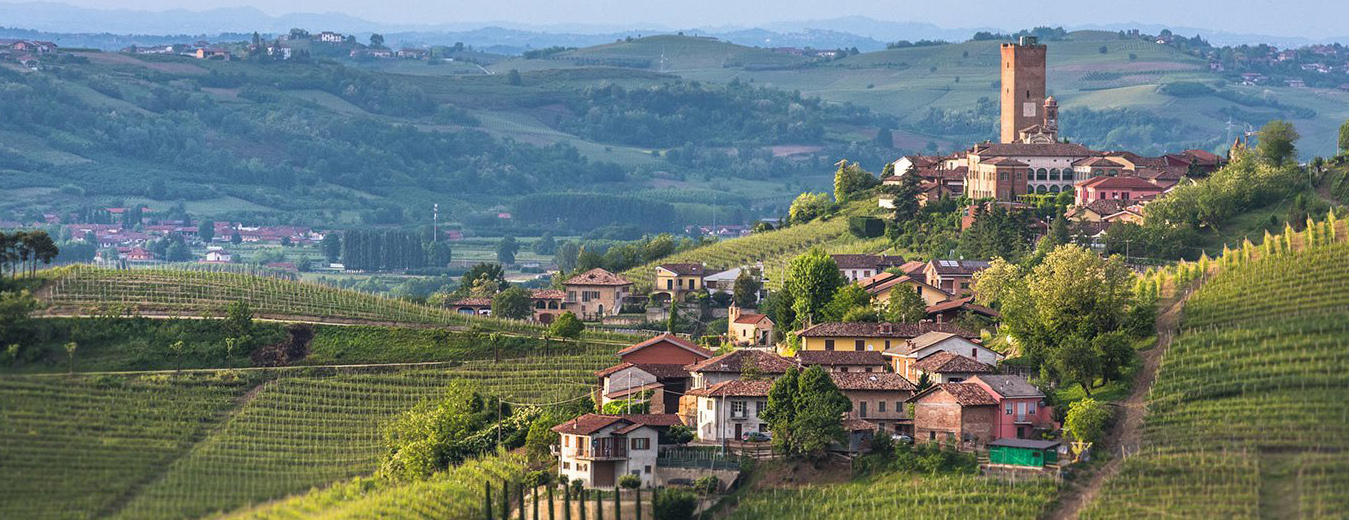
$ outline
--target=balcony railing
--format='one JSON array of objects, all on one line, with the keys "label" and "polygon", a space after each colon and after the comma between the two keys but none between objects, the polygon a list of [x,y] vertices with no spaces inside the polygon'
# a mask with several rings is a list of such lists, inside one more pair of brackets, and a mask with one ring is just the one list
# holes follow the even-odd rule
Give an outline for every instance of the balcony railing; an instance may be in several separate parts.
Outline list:
[{"label": "balcony railing", "polygon": [[1025,414],[1016,414],[1014,421],[1016,423],[1023,423],[1028,424],[1034,422],[1034,416]]}]

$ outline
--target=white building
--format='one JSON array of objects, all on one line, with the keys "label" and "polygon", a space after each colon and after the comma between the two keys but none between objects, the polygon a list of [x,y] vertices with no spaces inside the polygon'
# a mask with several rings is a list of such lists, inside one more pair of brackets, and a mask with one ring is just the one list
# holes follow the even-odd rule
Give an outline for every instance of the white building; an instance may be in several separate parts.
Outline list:
[{"label": "white building", "polygon": [[629,474],[639,476],[644,487],[652,487],[656,481],[659,429],[682,423],[674,414],[639,414],[617,415],[587,414],[551,428],[560,435],[560,444],[554,447],[559,460],[558,473],[574,481],[581,481],[585,487],[600,488],[611,488],[617,485],[618,477]]},{"label": "white building", "polygon": [[[939,353],[947,353],[962,357],[975,363],[993,367],[1003,358],[1002,354],[955,334],[940,332],[929,332],[885,350],[882,354],[891,360],[894,372],[899,374],[912,381],[917,381],[920,377],[923,368],[936,369],[933,365],[937,360],[924,364],[919,363]],[[960,365],[959,360],[945,359],[951,356],[942,356],[942,366],[951,361],[958,362],[950,366],[951,373],[955,374],[967,372],[971,374],[986,373],[969,364],[970,370],[959,369]],[[959,382],[944,380],[939,382]]]},{"label": "white building", "polygon": [[720,442],[726,440],[742,441],[742,436],[748,432],[768,432],[768,424],[761,416],[767,407],[768,393],[773,381],[766,379],[760,380],[734,380],[719,382],[708,387],[691,390],[685,395],[696,396],[697,401],[696,424],[698,438],[705,442]]}]

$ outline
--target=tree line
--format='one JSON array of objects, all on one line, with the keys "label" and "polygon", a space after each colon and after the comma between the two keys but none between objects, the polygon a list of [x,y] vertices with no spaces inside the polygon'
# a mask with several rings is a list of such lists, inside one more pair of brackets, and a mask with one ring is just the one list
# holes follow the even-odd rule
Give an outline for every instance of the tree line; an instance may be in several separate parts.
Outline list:
[{"label": "tree line", "polygon": [[39,263],[48,264],[58,256],[61,250],[46,231],[20,231],[9,233],[0,232],[0,273],[7,271],[13,279],[21,272],[35,273]]},{"label": "tree line", "polygon": [[[340,243],[341,258],[346,269],[369,271],[416,269],[434,266],[443,266],[451,260],[450,247],[442,242],[425,241],[418,233],[412,231],[357,229],[342,232]],[[338,248],[325,238],[323,247],[330,257],[332,249]]]}]

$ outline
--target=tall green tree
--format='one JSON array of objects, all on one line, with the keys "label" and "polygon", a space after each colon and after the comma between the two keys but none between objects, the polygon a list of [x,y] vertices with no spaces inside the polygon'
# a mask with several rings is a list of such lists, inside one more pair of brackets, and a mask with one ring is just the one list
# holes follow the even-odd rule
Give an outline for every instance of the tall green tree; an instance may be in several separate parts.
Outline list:
[{"label": "tall green tree", "polygon": [[856,308],[869,309],[873,298],[860,285],[849,283],[837,289],[828,304],[826,304],[819,318],[820,322],[834,322],[843,321],[843,317]]},{"label": "tall green tree", "polygon": [[528,290],[518,287],[512,287],[498,293],[493,297],[491,307],[493,316],[511,319],[524,319],[530,317],[533,312],[533,303]]},{"label": "tall green tree", "polygon": [[513,236],[507,235],[501,239],[496,249],[496,254],[498,261],[502,264],[511,264],[515,262],[515,257],[519,250],[519,245]]},{"label": "tall green tree", "polygon": [[921,208],[919,197],[922,193],[921,180],[916,174],[909,173],[901,177],[900,185],[888,184],[883,186],[882,191],[890,197],[892,201],[891,219],[896,224],[902,224],[912,221],[920,215]]},{"label": "tall green tree", "polygon": [[797,414],[797,402],[799,379],[799,369],[795,366],[790,366],[785,374],[774,381],[770,388],[766,407],[762,417],[767,421],[770,431],[774,432],[773,443],[776,449],[783,453],[789,453],[793,451],[793,427]]},{"label": "tall green tree", "polygon": [[320,247],[328,263],[337,263],[340,259],[342,251],[342,246],[341,235],[335,231],[331,231],[324,234],[320,242]]},{"label": "tall green tree", "polygon": [[204,219],[199,222],[197,231],[199,239],[204,243],[209,243],[213,240],[215,225],[214,221]]},{"label": "tall green tree", "polygon": [[1300,136],[1291,123],[1279,120],[1269,121],[1259,132],[1256,151],[1259,156],[1269,163],[1278,166],[1290,160],[1296,160],[1296,143]]},{"label": "tall green tree", "polygon": [[586,326],[571,312],[568,311],[559,316],[549,327],[549,334],[557,337],[574,340],[578,338]]},{"label": "tall green tree", "polygon": [[1105,428],[1111,417],[1111,411],[1102,403],[1088,396],[1071,404],[1067,413],[1064,426],[1078,441],[1091,443],[1098,442],[1104,434]]},{"label": "tall green tree", "polygon": [[837,203],[842,203],[853,200],[866,190],[876,186],[880,183],[876,176],[866,171],[856,162],[849,163],[846,159],[838,162],[834,185],[834,198]]},{"label": "tall green tree", "polygon": [[819,364],[808,368],[800,374],[796,402],[796,416],[792,426],[792,435],[796,454],[819,458],[824,455],[830,444],[846,442],[846,432],[840,423],[844,414],[852,409],[851,402],[837,387],[825,369]]},{"label": "tall green tree", "polygon": [[758,295],[762,288],[762,283],[761,276],[757,269],[742,268],[734,282],[733,289],[733,302],[739,307],[756,307],[758,304]]},{"label": "tall green tree", "polygon": [[835,292],[846,283],[834,259],[822,249],[817,247],[792,259],[789,263],[783,289],[792,297],[792,308],[800,324],[812,324],[819,319],[824,308],[832,299]]},{"label": "tall green tree", "polygon": [[1341,155],[1349,153],[1349,121],[1345,121],[1339,128],[1338,141],[1338,150]]},{"label": "tall green tree", "polygon": [[911,290],[907,285],[896,285],[891,291],[882,315],[885,321],[899,323],[916,323],[926,318],[926,306],[925,302],[916,290]]}]

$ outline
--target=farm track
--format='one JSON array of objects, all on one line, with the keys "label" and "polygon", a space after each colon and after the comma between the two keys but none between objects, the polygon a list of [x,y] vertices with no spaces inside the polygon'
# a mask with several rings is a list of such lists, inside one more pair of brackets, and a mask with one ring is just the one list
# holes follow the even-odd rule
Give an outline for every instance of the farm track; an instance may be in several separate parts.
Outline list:
[{"label": "farm track", "polygon": [[1159,313],[1156,322],[1158,338],[1155,346],[1141,353],[1142,365],[1135,377],[1129,396],[1118,405],[1119,415],[1099,447],[1092,450],[1098,453],[1110,453],[1115,455],[1088,478],[1087,482],[1064,488],[1055,508],[1044,517],[1051,520],[1076,520],[1080,512],[1089,505],[1109,479],[1120,472],[1126,450],[1136,451],[1141,445],[1143,433],[1143,420],[1146,413],[1147,398],[1152,387],[1165,352],[1179,332],[1179,324],[1184,304],[1199,286],[1195,285]]}]

